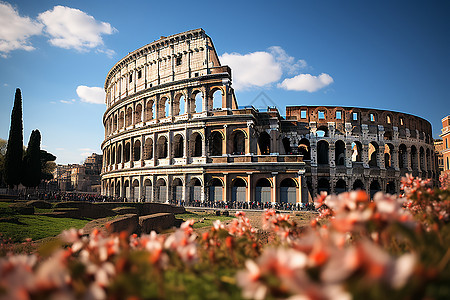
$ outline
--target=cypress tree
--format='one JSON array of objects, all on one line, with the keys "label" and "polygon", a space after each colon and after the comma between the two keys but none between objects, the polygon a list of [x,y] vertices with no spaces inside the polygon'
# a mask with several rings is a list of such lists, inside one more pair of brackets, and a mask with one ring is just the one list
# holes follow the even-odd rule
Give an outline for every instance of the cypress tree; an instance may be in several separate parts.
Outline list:
[{"label": "cypress tree", "polygon": [[37,187],[41,180],[41,153],[40,149],[41,135],[38,129],[32,131],[28,145],[26,153],[23,160],[23,165],[22,182],[24,186],[29,187]]},{"label": "cypress tree", "polygon": [[17,185],[21,182],[22,161],[23,155],[23,132],[22,109],[22,103],[21,90],[17,88],[16,90],[14,104],[11,116],[11,122],[9,136],[5,158],[5,180],[9,187],[12,188]]}]

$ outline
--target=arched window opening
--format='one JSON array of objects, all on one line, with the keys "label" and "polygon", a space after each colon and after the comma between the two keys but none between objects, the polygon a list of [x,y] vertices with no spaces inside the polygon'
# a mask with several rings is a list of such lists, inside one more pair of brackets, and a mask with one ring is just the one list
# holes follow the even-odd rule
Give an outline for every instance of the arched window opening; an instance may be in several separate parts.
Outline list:
[{"label": "arched window opening", "polygon": [[122,110],[119,115],[119,129],[125,128],[124,127],[124,113]]},{"label": "arched window opening", "polygon": [[133,182],[132,198],[134,202],[138,202],[140,198],[140,193],[139,182],[136,178]]},{"label": "arched window opening", "polygon": [[420,147],[419,154],[420,166],[420,168],[423,172],[425,169],[425,155],[424,148],[422,147]]},{"label": "arched window opening", "polygon": [[135,109],[135,115],[134,124],[138,124],[142,122],[142,105],[140,104],[138,104]]},{"label": "arched window opening", "polygon": [[328,178],[320,178],[318,181],[318,193],[320,194],[322,192],[327,192],[329,195],[330,191],[330,187],[329,180]]},{"label": "arched window opening", "polygon": [[197,178],[192,178],[189,185],[190,187],[190,199],[191,203],[193,201],[198,202],[202,200],[202,188],[200,180]]},{"label": "arched window opening", "polygon": [[131,199],[131,189],[130,184],[128,180],[127,179],[124,183],[124,187],[125,195],[124,195],[127,200]]},{"label": "arched window opening", "polygon": [[148,179],[147,179],[144,181],[145,195],[144,201],[152,202],[153,200],[153,189],[152,182]]},{"label": "arched window opening", "polygon": [[145,141],[144,148],[144,160],[148,160],[153,159],[153,140],[151,138],[147,138]]},{"label": "arched window opening", "polygon": [[164,111],[164,116],[167,117],[171,116],[172,115],[170,110],[171,108],[170,103],[171,105],[171,101],[168,99],[167,98],[165,102],[164,106],[165,104]]},{"label": "arched window opening", "polygon": [[130,160],[130,156],[131,146],[130,142],[126,142],[125,144],[124,151],[124,160],[125,162],[129,162]]},{"label": "arched window opening", "polygon": [[153,112],[154,114],[154,100],[149,100],[148,102],[147,100],[145,111],[145,121],[148,121],[154,119]]},{"label": "arched window opening", "polygon": [[113,166],[116,162],[116,151],[115,147],[112,147],[111,158],[111,164],[113,164]]},{"label": "arched window opening", "polygon": [[172,199],[176,203],[181,204],[181,202],[183,199],[183,184],[181,180],[182,179],[176,178],[172,183],[173,192]]},{"label": "arched window opening", "polygon": [[177,134],[174,138],[173,143],[173,157],[175,158],[179,158],[183,157],[184,153],[184,140],[182,135],[181,134]]},{"label": "arched window opening", "polygon": [[109,166],[110,164],[110,149],[107,149],[106,154],[106,165]]},{"label": "arched window opening", "polygon": [[296,184],[294,180],[290,178],[285,178],[287,179],[282,180],[280,184],[280,202],[282,203],[286,203],[295,204],[297,201],[297,189]]},{"label": "arched window opening", "polygon": [[168,154],[168,144],[167,139],[165,136],[161,136],[158,138],[157,145],[157,158],[160,159],[167,158]]},{"label": "arched window opening", "polygon": [[190,152],[191,157],[201,157],[202,155],[202,139],[201,135],[197,132],[192,134],[189,140],[189,144]]},{"label": "arched window opening", "polygon": [[271,202],[271,184],[269,180],[265,178],[262,178],[257,181],[255,189],[255,201],[261,203],[266,203]]},{"label": "arched window opening", "polygon": [[236,178],[232,183],[232,202],[246,202],[246,182],[241,178]]},{"label": "arched window opening", "polygon": [[346,184],[345,180],[341,179],[340,179],[336,182],[335,189],[335,193],[338,194],[345,192],[346,192],[347,187]]},{"label": "arched window opening", "polygon": [[118,123],[118,118],[116,113],[113,118],[113,131],[116,132],[118,128],[117,129]]},{"label": "arched window opening", "polygon": [[140,140],[136,140],[134,144],[133,155],[133,160],[135,161],[139,161],[141,156],[141,144]]},{"label": "arched window opening", "polygon": [[394,146],[391,144],[385,144],[384,156],[385,162],[385,168],[392,168],[393,166],[393,157],[392,157]]},{"label": "arched window opening", "polygon": [[346,147],[344,142],[340,140],[337,140],[335,144],[335,163],[337,166],[341,166],[345,165],[345,157]]},{"label": "arched window opening", "polygon": [[364,186],[363,182],[359,179],[355,180],[355,181],[353,185],[353,190],[364,190]]},{"label": "arched window opening", "polygon": [[173,104],[173,114],[174,116],[181,115],[185,113],[185,98],[182,94],[178,94],[174,99]]},{"label": "arched window opening", "polygon": [[209,188],[209,200],[217,202],[218,201],[223,201],[223,186],[222,181],[216,178],[214,178],[210,181]]},{"label": "arched window opening", "polygon": [[221,109],[222,107],[222,92],[219,88],[219,90],[216,90],[212,95],[212,108],[215,109]]},{"label": "arched window opening", "polygon": [[308,139],[304,138],[302,138],[299,143],[298,148],[298,153],[301,155],[303,155],[303,160],[309,160],[311,159],[310,152],[310,143]]},{"label": "arched window opening", "polygon": [[245,153],[245,136],[243,132],[239,130],[238,130],[234,132],[233,137],[233,154],[236,155],[244,155]]},{"label": "arched window opening", "polygon": [[162,178],[161,178],[157,180],[156,185],[156,192],[157,202],[162,203],[168,202],[167,201],[167,186],[166,181]]},{"label": "arched window opening", "polygon": [[317,129],[316,134],[316,136],[319,137],[326,137],[330,136],[328,134],[328,127],[326,126],[321,126]]},{"label": "arched window opening", "polygon": [[393,181],[391,181],[387,183],[386,188],[386,193],[391,194],[391,195],[396,194],[395,182]]},{"label": "arched window opening", "polygon": [[377,143],[373,142],[372,141],[369,145],[369,166],[373,167],[377,167],[378,165],[378,154],[379,148]]},{"label": "arched window opening", "polygon": [[285,154],[292,154],[291,144],[290,143],[290,139],[288,137],[284,137],[282,140],[283,150],[284,148]]},{"label": "arched window opening", "polygon": [[122,145],[118,144],[120,145],[117,148],[117,163],[122,163]]},{"label": "arched window opening", "polygon": [[199,113],[203,111],[202,105],[203,101],[203,93],[201,92],[196,92],[194,100],[195,98],[194,106],[192,110],[196,113]]},{"label": "arched window opening", "polygon": [[362,160],[362,145],[360,142],[356,141],[357,142],[352,142],[351,146],[352,148],[352,162],[361,162]]},{"label": "arched window opening", "polygon": [[417,148],[413,145],[411,148],[410,159],[411,157],[411,166],[413,170],[418,170],[418,162],[417,158],[418,158]]},{"label": "arched window opening", "polygon": [[263,131],[259,136],[258,141],[259,151],[261,155],[269,155],[271,151],[270,150],[270,140],[271,142],[270,136],[267,132]]},{"label": "arched window opening", "polygon": [[216,131],[215,131],[211,133],[209,147],[209,151],[211,156],[221,156],[222,154],[222,145],[223,141],[222,137],[220,133]]},{"label": "arched window opening", "polygon": [[126,111],[125,122],[126,123],[125,126],[127,127],[132,125],[132,116],[133,116],[132,112],[132,108],[130,107],[128,107]]},{"label": "arched window opening", "polygon": [[387,124],[391,124],[392,120],[391,122],[391,117],[392,116],[388,115],[386,117],[386,122]]},{"label": "arched window opening", "polygon": [[327,142],[323,140],[322,140],[317,143],[317,163],[320,164],[324,165],[329,164],[329,146]]},{"label": "arched window opening", "polygon": [[377,180],[373,180],[370,185],[370,198],[373,199],[373,197],[377,192],[381,191],[381,187],[378,181]]}]

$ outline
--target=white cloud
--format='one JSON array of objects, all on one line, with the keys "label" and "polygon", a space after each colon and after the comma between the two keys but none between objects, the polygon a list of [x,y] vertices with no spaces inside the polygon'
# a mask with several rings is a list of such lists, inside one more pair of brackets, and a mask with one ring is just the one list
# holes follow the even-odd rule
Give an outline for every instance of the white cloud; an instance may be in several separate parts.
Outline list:
[{"label": "white cloud", "polygon": [[334,82],[333,78],[329,75],[325,73],[323,73],[318,76],[314,76],[310,74],[300,74],[292,78],[288,78],[284,80],[276,86],[287,90],[302,91],[314,92],[329,85]]},{"label": "white cloud", "polygon": [[72,100],[60,100],[61,103],[68,104],[72,104],[77,100],[73,99],[70,99]]},{"label": "white cloud", "polygon": [[76,91],[82,102],[92,103],[97,104],[103,104],[105,101],[105,97],[106,95],[102,87],[89,87],[81,85],[77,87]]},{"label": "white cloud", "polygon": [[27,17],[21,17],[16,9],[8,3],[0,2],[0,56],[6,57],[10,51],[20,49],[28,51],[31,51],[35,49],[30,42],[29,38],[34,35],[40,35],[42,32],[43,25]]},{"label": "white cloud", "polygon": [[243,55],[238,53],[230,53],[232,54],[224,53],[220,58],[221,64],[230,66],[233,72],[233,85],[237,90],[242,89],[242,90],[254,87],[261,87],[269,85],[279,80],[282,75],[282,68],[280,64],[276,62],[273,55],[267,52],[255,52]]},{"label": "white cloud", "polygon": [[63,6],[56,6],[52,9],[39,14],[38,18],[45,26],[45,31],[50,37],[50,42],[52,45],[66,49],[75,49],[79,51],[86,51],[103,45],[102,35],[115,33],[116,29],[106,22],[99,22],[93,17],[80,10]]},{"label": "white cloud", "polygon": [[307,64],[305,60],[297,60],[293,57],[288,55],[284,49],[283,49],[279,46],[271,46],[273,47],[269,47],[269,50],[272,55],[277,63],[279,63],[283,70],[285,70],[291,75],[298,71],[299,70],[307,67]]}]

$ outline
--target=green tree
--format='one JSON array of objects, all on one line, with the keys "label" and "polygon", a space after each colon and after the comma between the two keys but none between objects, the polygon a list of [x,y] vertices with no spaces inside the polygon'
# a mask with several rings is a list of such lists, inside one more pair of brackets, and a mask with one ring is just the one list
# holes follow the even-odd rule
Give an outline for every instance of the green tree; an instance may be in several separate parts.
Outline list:
[{"label": "green tree", "polygon": [[22,162],[23,154],[23,132],[22,109],[22,98],[20,89],[16,89],[14,104],[11,116],[11,122],[9,136],[6,153],[4,165],[5,173],[5,180],[9,187],[12,188],[18,185],[21,181]]},{"label": "green tree", "polygon": [[37,187],[41,180],[41,154],[40,149],[41,135],[38,129],[32,131],[26,152],[23,161],[23,167],[22,182],[24,186],[29,187]]},{"label": "green tree", "polygon": [[40,156],[41,160],[41,175],[42,180],[48,181],[53,179],[53,175],[52,173],[56,167],[56,163],[54,161],[56,160],[56,156],[44,150],[41,150]]},{"label": "green tree", "polygon": [[7,145],[7,140],[1,139],[0,137],[0,187],[1,187],[5,186],[4,177],[4,163]]}]

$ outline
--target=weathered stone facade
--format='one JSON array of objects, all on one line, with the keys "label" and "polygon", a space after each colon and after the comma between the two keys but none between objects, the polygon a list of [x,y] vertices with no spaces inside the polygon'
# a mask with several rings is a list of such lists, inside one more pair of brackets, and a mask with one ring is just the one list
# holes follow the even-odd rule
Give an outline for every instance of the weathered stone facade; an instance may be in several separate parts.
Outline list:
[{"label": "weathered stone facade", "polygon": [[318,107],[286,107],[287,117],[282,118],[275,107],[263,112],[251,107],[239,109],[231,83],[231,69],[221,65],[211,40],[201,28],[168,37],[164,37],[129,54],[115,65],[108,74],[105,84],[107,109],[104,115],[105,139],[102,145],[103,154],[102,191],[104,195],[124,197],[130,200],[165,202],[169,201],[286,202],[292,204],[309,201],[308,188],[312,195],[321,190],[335,192],[355,188],[369,189],[378,183],[377,189],[397,192],[399,188],[399,176],[408,171],[424,177],[434,177],[433,151],[430,123],[423,119],[406,114],[360,108]]}]

